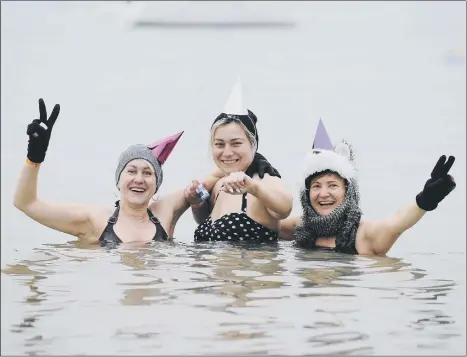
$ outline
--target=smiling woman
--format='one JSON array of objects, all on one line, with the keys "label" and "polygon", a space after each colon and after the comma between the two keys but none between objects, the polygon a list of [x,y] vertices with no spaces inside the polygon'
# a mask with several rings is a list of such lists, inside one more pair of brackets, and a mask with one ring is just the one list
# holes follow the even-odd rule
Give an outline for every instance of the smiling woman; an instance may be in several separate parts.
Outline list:
[{"label": "smiling woman", "polygon": [[214,187],[209,206],[204,212],[206,216],[198,215],[200,224],[195,231],[195,241],[235,241],[276,242],[279,228],[279,220],[287,217],[292,209],[292,196],[283,183],[277,171],[272,170],[266,175],[259,173],[257,164],[258,156],[257,150],[259,137],[256,125],[257,117],[253,112],[244,108],[240,82],[238,80],[223,111],[215,120],[211,128],[211,138],[212,156],[216,165],[225,175]]},{"label": "smiling woman", "polygon": [[[80,204],[61,204],[44,201],[38,198],[37,191],[38,173],[47,151],[52,131],[61,107],[56,104],[48,120],[44,101],[40,98],[39,103],[40,119],[35,119],[26,127],[29,138],[28,151],[26,163],[21,172],[14,198],[14,205],[32,219],[43,225],[93,243],[99,242],[103,245],[133,242],[146,243],[155,240],[166,240],[173,237],[176,222],[191,204],[198,204],[200,200],[195,191],[185,190],[178,190],[149,204],[152,196],[157,192],[163,182],[163,173],[162,166],[174,148],[183,133],[182,132],[158,141],[148,146],[140,144],[131,146],[120,155],[115,174],[115,178],[121,197],[114,212],[107,208]],[[204,187],[209,191],[224,174],[217,168],[203,180]]]},{"label": "smiling woman", "polygon": [[447,161],[444,155],[440,157],[422,191],[410,202],[404,206],[392,216],[381,220],[361,220],[362,213],[359,206],[359,193],[352,147],[344,141],[334,148],[322,123],[320,119],[312,150],[305,158],[300,199],[303,212],[301,216],[293,216],[281,221],[280,238],[291,240],[295,239],[297,245],[304,248],[317,249],[328,249],[345,253],[375,255],[382,255],[387,253],[402,233],[414,225],[429,211],[434,210],[438,205],[456,186],[452,177],[448,173],[454,162],[453,155]]},{"label": "smiling woman", "polygon": [[326,170],[314,176],[309,176],[306,180],[306,187],[309,187],[310,194],[307,196],[307,200],[310,205],[318,214],[323,215],[331,213],[334,209],[342,204],[344,200],[347,186],[345,180],[340,176],[330,170]]}]

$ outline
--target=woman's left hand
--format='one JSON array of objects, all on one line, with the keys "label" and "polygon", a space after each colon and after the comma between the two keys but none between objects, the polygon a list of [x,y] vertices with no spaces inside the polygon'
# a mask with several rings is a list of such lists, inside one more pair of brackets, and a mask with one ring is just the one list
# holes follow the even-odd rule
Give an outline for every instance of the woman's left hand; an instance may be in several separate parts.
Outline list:
[{"label": "woman's left hand", "polygon": [[221,179],[222,181],[222,185],[220,189],[222,191],[233,195],[237,195],[242,194],[247,192],[250,193],[254,192],[256,188],[257,182],[243,172],[235,172],[231,173],[227,176]]}]

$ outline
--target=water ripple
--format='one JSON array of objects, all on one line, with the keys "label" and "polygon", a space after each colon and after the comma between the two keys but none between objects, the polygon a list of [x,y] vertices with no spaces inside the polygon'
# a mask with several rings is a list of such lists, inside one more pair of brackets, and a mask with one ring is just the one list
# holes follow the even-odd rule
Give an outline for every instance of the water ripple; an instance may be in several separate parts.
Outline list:
[{"label": "water ripple", "polygon": [[[447,279],[431,278],[429,273],[401,259],[377,257],[372,258],[325,252],[303,252],[286,243],[273,247],[252,247],[221,244],[154,244],[145,248],[123,247],[109,250],[73,243],[58,245],[45,245],[35,250],[30,259],[7,266],[3,271],[2,282],[12,289],[2,289],[2,300],[7,301],[10,313],[1,323],[11,331],[3,333],[10,339],[8,350],[26,354],[41,353],[86,353],[86,346],[95,346],[93,353],[118,354],[130,353],[195,354],[304,354],[308,353],[358,355],[386,353],[409,353],[420,349],[426,351],[448,349],[452,341],[458,341],[465,325],[445,307],[450,294],[457,289],[457,283]],[[402,342],[389,345],[383,343],[388,337]]]}]

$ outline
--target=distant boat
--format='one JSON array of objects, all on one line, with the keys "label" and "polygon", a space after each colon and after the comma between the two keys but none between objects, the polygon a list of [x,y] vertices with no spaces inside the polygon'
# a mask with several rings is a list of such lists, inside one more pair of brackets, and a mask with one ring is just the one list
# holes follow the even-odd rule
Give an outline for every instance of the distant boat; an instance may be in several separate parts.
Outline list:
[{"label": "distant boat", "polygon": [[114,13],[118,12],[127,20],[132,22],[132,26],[136,28],[227,28],[292,28],[297,25],[293,15],[286,9],[294,9],[279,2],[246,2],[242,1],[228,2],[196,1],[150,2],[140,2],[126,1],[122,2],[110,2],[106,4],[114,7]]}]

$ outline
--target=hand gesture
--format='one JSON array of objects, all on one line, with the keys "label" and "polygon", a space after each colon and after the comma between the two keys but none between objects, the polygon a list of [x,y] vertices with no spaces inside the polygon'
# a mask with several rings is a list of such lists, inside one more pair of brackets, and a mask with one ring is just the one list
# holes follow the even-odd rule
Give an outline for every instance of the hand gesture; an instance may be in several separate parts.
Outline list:
[{"label": "hand gesture", "polygon": [[45,104],[41,97],[39,100],[39,105],[40,119],[34,119],[27,127],[27,134],[29,138],[27,158],[34,163],[43,163],[49,143],[52,130],[60,111],[60,104],[55,105],[49,118],[47,118],[47,114]]},{"label": "hand gesture", "polygon": [[455,156],[450,156],[446,162],[446,156],[442,154],[432,171],[431,178],[426,181],[423,191],[416,196],[417,205],[422,209],[426,211],[431,211],[437,208],[438,204],[457,186],[452,176],[448,174],[455,160]]}]

